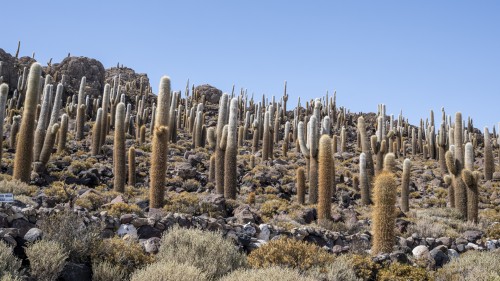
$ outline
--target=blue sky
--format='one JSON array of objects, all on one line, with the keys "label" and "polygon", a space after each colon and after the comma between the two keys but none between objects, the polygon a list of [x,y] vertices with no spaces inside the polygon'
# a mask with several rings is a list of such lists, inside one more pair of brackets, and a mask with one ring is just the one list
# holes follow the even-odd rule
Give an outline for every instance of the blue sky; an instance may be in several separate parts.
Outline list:
[{"label": "blue sky", "polygon": [[0,40],[0,47],[14,54],[18,40],[22,41],[21,55],[30,55],[34,50],[38,60],[45,64],[51,57],[55,63],[62,60],[68,53],[96,58],[107,67],[115,66],[117,62],[149,75],[156,92],[161,75],[170,75],[174,89],[184,89],[187,78],[197,84],[208,83],[229,92],[234,82],[237,89],[243,87],[256,94],[282,95],[284,79],[288,81],[289,102],[295,105],[298,95],[304,100],[337,90],[338,103],[356,112],[376,111],[378,103],[386,103],[388,113],[397,114],[401,108],[413,124],[428,116],[431,108],[438,114],[443,105],[449,114],[459,111],[474,118],[476,127],[494,126],[500,118],[500,1],[404,1],[400,0],[365,1],[133,1],[18,1],[2,2],[3,11],[2,20],[4,26]]}]

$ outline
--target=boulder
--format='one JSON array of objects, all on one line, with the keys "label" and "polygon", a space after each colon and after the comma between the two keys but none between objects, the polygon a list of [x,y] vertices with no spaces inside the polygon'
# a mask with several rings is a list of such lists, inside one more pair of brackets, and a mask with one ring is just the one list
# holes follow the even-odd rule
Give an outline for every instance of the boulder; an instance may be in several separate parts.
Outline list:
[{"label": "boulder", "polygon": [[222,91],[208,84],[203,84],[205,85],[200,85],[196,87],[195,87],[194,91],[200,95],[200,97],[204,95],[205,96],[205,100],[209,103],[218,104],[220,99],[222,95]]}]

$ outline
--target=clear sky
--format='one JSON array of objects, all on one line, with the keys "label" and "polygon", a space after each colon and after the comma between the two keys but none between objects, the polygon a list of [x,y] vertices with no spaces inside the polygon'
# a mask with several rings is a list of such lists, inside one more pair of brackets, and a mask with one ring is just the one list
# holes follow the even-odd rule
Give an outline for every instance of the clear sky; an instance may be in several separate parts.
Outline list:
[{"label": "clear sky", "polygon": [[376,111],[378,103],[386,103],[388,113],[398,114],[400,108],[413,124],[421,118],[429,116],[429,110],[434,109],[438,124],[440,119],[440,109],[443,105],[449,114],[459,111],[474,118],[476,127],[494,126],[500,119],[500,1],[429,0],[425,1],[382,0],[309,1],[256,0],[252,1],[93,1],[33,1],[15,0],[2,3],[0,47],[11,53],[15,52],[18,40],[22,41],[21,55],[30,55],[35,50],[37,60],[45,64],[51,57],[55,63],[60,61],[68,54],[97,58],[108,68],[119,63],[148,74],[156,92],[161,75],[170,75],[174,89],[184,89],[187,79],[196,84],[209,83],[229,93],[233,84],[248,89],[248,93],[282,95],[284,79],[288,81],[289,103],[295,104],[298,96],[306,100],[337,89],[337,102],[356,112]]}]

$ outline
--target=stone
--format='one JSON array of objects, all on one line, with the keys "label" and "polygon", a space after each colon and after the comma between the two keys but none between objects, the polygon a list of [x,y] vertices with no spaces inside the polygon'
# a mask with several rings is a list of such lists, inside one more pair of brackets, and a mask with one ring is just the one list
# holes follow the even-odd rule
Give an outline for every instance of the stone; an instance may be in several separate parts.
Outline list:
[{"label": "stone", "polygon": [[234,216],[236,219],[237,223],[241,224],[245,224],[250,222],[252,223],[256,223],[254,214],[251,210],[251,209],[249,205],[240,205],[239,207],[234,210]]},{"label": "stone", "polygon": [[489,240],[485,242],[485,245],[487,249],[491,251],[491,250],[495,250],[496,248],[496,243],[495,243],[492,241]]},{"label": "stone", "polygon": [[390,257],[391,261],[406,264],[409,262],[408,259],[407,255],[402,251],[395,251],[390,254]]},{"label": "stone", "polygon": [[447,237],[441,237],[437,239],[436,238],[436,242],[439,244],[441,244],[449,248],[450,247],[452,243],[451,238]]},{"label": "stone", "polygon": [[413,256],[418,259],[424,259],[429,257],[430,255],[428,247],[423,245],[418,245],[420,246],[415,247],[412,251]]},{"label": "stone", "polygon": [[465,252],[465,244],[457,244],[456,247],[457,250],[455,250],[459,253],[461,253]]},{"label": "stone", "polygon": [[12,221],[12,228],[17,228],[19,231],[19,236],[23,238],[30,229],[35,227],[36,226],[32,223],[31,223],[24,219],[16,219]]},{"label": "stone", "polygon": [[430,255],[431,255],[435,262],[435,266],[439,268],[450,261],[450,259],[447,254],[448,250],[449,249],[445,249],[445,252],[443,251],[438,247],[437,247],[430,251]]},{"label": "stone", "polygon": [[42,237],[42,230],[41,230],[38,228],[31,228],[24,236],[24,240],[26,240],[28,242],[33,242],[41,239]]},{"label": "stone", "polygon": [[452,259],[459,258],[459,254],[456,250],[452,249],[448,249],[447,253],[451,260]]},{"label": "stone", "polygon": [[131,238],[133,239],[137,239],[138,237],[138,232],[136,228],[131,224],[121,224],[118,230],[117,231],[117,235],[120,237],[127,235]]},{"label": "stone", "polygon": [[80,264],[69,262],[67,262],[61,274],[60,278],[64,281],[91,281],[92,279],[92,271],[90,267],[88,265],[84,264]]},{"label": "stone", "polygon": [[469,250],[471,249],[476,250],[482,250],[483,248],[476,244],[472,243],[469,242],[465,247],[468,251]]},{"label": "stone", "polygon": [[144,241],[143,245],[146,252],[150,254],[155,254],[159,251],[161,238],[157,237],[153,237]]},{"label": "stone", "polygon": [[260,232],[257,237],[259,240],[268,241],[269,241],[270,237],[271,231],[268,224],[260,224],[259,226]]},{"label": "stone", "polygon": [[242,230],[244,234],[251,236],[253,236],[255,235],[257,231],[254,226],[250,223],[248,223],[244,225]]},{"label": "stone", "polygon": [[161,237],[161,231],[149,225],[143,225],[145,226],[141,226],[137,231],[137,232],[139,239],[148,239],[154,237],[162,238]]},{"label": "stone", "polygon": [[120,223],[125,224],[127,224],[131,223],[136,216],[135,214],[124,214],[120,216]]},{"label": "stone", "polygon": [[309,224],[311,223],[317,219],[317,210],[314,208],[304,208],[298,212],[297,217],[298,222],[302,222],[302,220],[305,224]]},{"label": "stone", "polygon": [[475,242],[480,239],[483,235],[483,232],[476,230],[468,230],[463,233],[463,237],[469,242]]}]

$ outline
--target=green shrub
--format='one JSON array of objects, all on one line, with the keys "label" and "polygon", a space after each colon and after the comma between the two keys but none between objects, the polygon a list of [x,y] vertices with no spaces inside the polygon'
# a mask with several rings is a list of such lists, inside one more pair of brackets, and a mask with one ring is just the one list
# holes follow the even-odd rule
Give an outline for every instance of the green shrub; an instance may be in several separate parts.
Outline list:
[{"label": "green shrub", "polygon": [[323,249],[313,244],[308,243],[288,238],[282,238],[284,239],[273,240],[265,244],[259,248],[251,252],[248,258],[249,264],[254,268],[262,268],[278,266],[287,267],[300,270],[301,271],[305,271],[313,267],[319,267],[321,270],[334,261],[334,256],[330,254]]},{"label": "green shrub", "polygon": [[181,264],[174,261],[166,261],[154,263],[148,266],[133,273],[130,281],[142,281],[146,280],[151,281],[192,281],[207,280],[207,275],[198,268],[191,265],[185,264]]},{"label": "green shrub", "polygon": [[[307,277],[302,275],[299,271],[289,268],[273,267],[268,268],[254,269],[244,269],[235,271],[221,279],[220,281],[260,281],[269,280],[292,281],[313,281],[318,280],[311,277]],[[336,280],[335,278],[330,280]]]},{"label": "green shrub", "polygon": [[13,255],[13,249],[6,244],[0,240],[0,277],[4,276],[9,274],[16,275],[18,271],[21,266],[21,260],[20,260]]},{"label": "green shrub", "polygon": [[458,258],[445,265],[436,272],[436,280],[440,281],[449,280],[455,281],[470,280],[500,280],[500,265],[499,252],[485,252],[469,251]]},{"label": "green shrub", "polygon": [[220,277],[237,268],[246,265],[245,256],[238,252],[234,244],[230,241],[225,239],[218,233],[193,229],[183,229],[178,227],[174,227],[164,234],[161,240],[161,246],[157,258],[160,261],[174,261],[179,263],[192,265],[202,270],[207,276],[207,278],[212,280]]},{"label": "green shrub", "polygon": [[349,261],[353,268],[355,272],[357,277],[361,278],[363,280],[373,280],[375,277],[377,273],[380,268],[380,265],[376,264],[369,256],[365,256],[357,254],[353,254],[355,255],[349,255],[348,257]]},{"label": "green shrub", "polygon": [[380,270],[377,276],[377,280],[382,281],[429,281],[434,280],[433,278],[425,269],[408,265],[404,265],[399,263],[393,263],[388,267]]},{"label": "green shrub", "polygon": [[177,213],[181,213],[195,215],[200,215],[200,207],[199,205],[200,201],[198,197],[195,193],[182,192],[180,193],[175,193],[171,194],[166,202],[164,209],[169,212]]},{"label": "green shrub", "polygon": [[117,266],[126,272],[127,275],[131,273],[136,269],[153,262],[153,258],[144,252],[140,244],[134,241],[127,241],[116,237],[108,239],[103,239],[94,249],[92,253],[92,259],[94,263],[107,262],[113,266]]},{"label": "green shrub", "polygon": [[97,262],[92,265],[92,281],[120,281],[125,280],[127,275],[126,271],[122,269],[122,267],[114,265],[106,261]]},{"label": "green shrub", "polygon": [[84,262],[89,260],[91,250],[98,242],[100,234],[100,226],[95,223],[93,223],[86,225],[81,217],[71,211],[63,211],[58,213],[43,217],[39,221],[39,226],[43,233],[43,240],[58,241],[69,254],[69,260],[75,262]]},{"label": "green shrub", "polygon": [[30,263],[30,272],[32,277],[39,281],[55,281],[65,266],[68,255],[63,246],[59,242],[42,240],[28,246],[25,251]]}]

